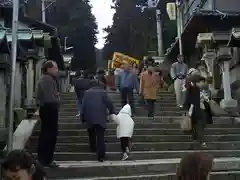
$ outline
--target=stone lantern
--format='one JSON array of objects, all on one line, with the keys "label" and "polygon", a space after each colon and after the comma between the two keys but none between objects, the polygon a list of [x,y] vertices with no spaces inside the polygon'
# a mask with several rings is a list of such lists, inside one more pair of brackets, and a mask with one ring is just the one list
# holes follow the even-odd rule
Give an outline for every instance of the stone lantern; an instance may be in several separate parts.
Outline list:
[{"label": "stone lantern", "polygon": [[222,32],[200,33],[198,36],[197,43],[201,45],[204,49],[204,54],[202,58],[205,62],[208,68],[209,74],[212,76],[214,76],[214,66],[215,66],[219,65],[222,71],[222,85],[224,93],[224,99],[220,101],[220,106],[224,109],[229,109],[236,108],[237,106],[237,101],[233,99],[231,94],[230,77],[230,63],[232,59],[232,53],[231,48],[227,47],[226,45],[228,44],[230,35],[229,32],[224,31]]}]

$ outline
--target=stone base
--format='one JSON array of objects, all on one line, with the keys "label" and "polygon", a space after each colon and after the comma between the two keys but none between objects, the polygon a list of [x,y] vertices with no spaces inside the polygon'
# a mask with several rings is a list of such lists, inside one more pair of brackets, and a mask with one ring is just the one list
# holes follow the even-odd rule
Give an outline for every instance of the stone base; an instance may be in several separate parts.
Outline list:
[{"label": "stone base", "polygon": [[237,100],[233,99],[229,100],[222,99],[224,100],[221,100],[220,105],[221,108],[226,109],[230,109],[235,108],[239,105],[238,104]]}]

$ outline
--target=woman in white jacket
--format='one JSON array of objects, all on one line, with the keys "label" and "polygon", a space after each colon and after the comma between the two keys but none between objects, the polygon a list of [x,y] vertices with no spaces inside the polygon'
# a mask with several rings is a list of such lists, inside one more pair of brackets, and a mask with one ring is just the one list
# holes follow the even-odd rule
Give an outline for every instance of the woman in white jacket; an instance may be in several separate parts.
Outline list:
[{"label": "woman in white jacket", "polygon": [[132,136],[134,127],[134,122],[132,118],[131,117],[131,108],[129,104],[126,104],[120,111],[117,116],[115,115],[112,116],[112,120],[117,124],[117,138],[120,139],[121,143],[121,147],[123,154],[122,160],[124,160],[128,159],[129,147],[129,142]]}]

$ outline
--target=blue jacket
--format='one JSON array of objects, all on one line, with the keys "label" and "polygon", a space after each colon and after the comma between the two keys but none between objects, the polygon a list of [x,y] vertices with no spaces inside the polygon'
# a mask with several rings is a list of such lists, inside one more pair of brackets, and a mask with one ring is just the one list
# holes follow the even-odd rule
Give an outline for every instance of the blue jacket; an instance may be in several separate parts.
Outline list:
[{"label": "blue jacket", "polygon": [[139,90],[139,84],[138,77],[134,72],[128,71],[122,71],[118,74],[117,79],[117,84],[116,82],[118,89],[126,88],[129,88]]},{"label": "blue jacket", "polygon": [[108,96],[107,92],[102,88],[104,87],[93,87],[85,92],[84,95],[82,102],[81,119],[84,123],[85,121],[87,125],[87,127],[91,127],[93,125],[100,125],[104,128],[106,128],[106,125],[108,113],[109,111],[109,114],[113,114],[115,113],[113,104],[109,97]]}]

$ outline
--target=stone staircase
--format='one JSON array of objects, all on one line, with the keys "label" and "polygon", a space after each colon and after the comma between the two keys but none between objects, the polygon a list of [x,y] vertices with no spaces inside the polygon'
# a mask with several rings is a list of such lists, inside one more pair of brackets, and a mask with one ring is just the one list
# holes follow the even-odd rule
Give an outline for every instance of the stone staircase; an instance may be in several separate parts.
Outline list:
[{"label": "stone staircase", "polygon": [[[134,117],[135,125],[131,158],[127,161],[121,161],[120,144],[116,137],[116,125],[112,123],[109,124],[105,134],[107,153],[106,161],[102,163],[96,162],[96,154],[89,152],[87,131],[76,116],[76,97],[74,93],[65,93],[61,95],[62,103],[61,109],[59,115],[59,135],[56,150],[55,157],[61,168],[53,169],[46,168],[49,179],[103,180],[119,179],[128,180],[138,179],[151,180],[171,180],[175,179],[174,173],[181,157],[190,152],[198,150],[211,153],[215,158],[214,168],[211,179],[221,180],[222,179],[235,180],[240,177],[240,171],[238,171],[240,167],[240,124],[236,124],[234,118],[226,117],[214,117],[214,124],[208,125],[205,131],[205,138],[208,145],[208,149],[199,149],[199,144],[191,141],[191,136],[183,133],[180,129],[179,123],[182,119],[183,112],[176,107],[174,95],[169,92],[161,92],[156,105],[156,118],[153,120],[148,119],[146,110],[138,105],[136,109],[137,113]],[[39,127],[36,127],[28,144],[31,152],[36,156],[37,143],[39,131]],[[113,99],[117,112],[121,109],[119,94],[113,92],[108,95]]]}]

